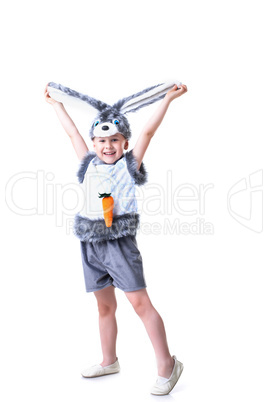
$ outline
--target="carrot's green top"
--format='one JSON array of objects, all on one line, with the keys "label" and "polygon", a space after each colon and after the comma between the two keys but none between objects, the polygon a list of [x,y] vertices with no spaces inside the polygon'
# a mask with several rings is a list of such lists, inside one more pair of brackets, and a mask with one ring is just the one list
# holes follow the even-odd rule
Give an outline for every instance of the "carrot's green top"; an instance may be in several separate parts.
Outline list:
[{"label": "carrot's green top", "polygon": [[97,193],[99,194],[99,198],[106,198],[111,196],[111,193]]}]

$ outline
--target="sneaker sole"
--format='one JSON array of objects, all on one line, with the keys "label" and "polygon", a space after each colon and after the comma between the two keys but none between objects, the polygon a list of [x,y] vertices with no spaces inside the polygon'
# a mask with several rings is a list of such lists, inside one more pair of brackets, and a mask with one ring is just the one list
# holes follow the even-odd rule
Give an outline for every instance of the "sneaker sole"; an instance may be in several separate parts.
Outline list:
[{"label": "sneaker sole", "polygon": [[107,373],[97,375],[89,376],[85,376],[82,374],[80,375],[84,378],[94,378],[110,375],[117,374],[121,371],[119,369],[119,371]]}]

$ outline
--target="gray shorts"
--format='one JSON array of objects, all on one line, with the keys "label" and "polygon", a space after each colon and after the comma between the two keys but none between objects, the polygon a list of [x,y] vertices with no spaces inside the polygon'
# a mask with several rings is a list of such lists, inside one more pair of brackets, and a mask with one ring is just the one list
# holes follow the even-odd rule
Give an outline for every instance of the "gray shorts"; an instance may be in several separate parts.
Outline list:
[{"label": "gray shorts", "polygon": [[88,292],[94,292],[105,288],[112,285],[126,292],[131,291],[135,291],[146,287],[143,271],[142,257],[137,247],[135,236],[126,236],[118,239],[99,242],[81,242],[82,262],[83,266],[86,290]]}]

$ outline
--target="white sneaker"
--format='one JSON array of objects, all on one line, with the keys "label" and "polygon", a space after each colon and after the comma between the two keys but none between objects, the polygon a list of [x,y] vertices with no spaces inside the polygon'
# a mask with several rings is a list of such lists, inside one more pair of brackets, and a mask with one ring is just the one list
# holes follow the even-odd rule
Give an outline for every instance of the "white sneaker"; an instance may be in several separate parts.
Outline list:
[{"label": "white sneaker", "polygon": [[112,374],[118,373],[120,370],[120,366],[117,358],[116,362],[108,366],[103,367],[100,365],[95,365],[89,368],[82,371],[81,374],[82,376],[86,378],[90,378],[102,376]]},{"label": "white sneaker", "polygon": [[177,360],[176,356],[172,356],[175,362],[174,367],[172,373],[170,377],[167,381],[163,383],[161,380],[157,380],[155,384],[151,390],[151,394],[156,395],[166,395],[170,393],[175,386],[179,379],[182,373],[184,367],[182,363]]}]

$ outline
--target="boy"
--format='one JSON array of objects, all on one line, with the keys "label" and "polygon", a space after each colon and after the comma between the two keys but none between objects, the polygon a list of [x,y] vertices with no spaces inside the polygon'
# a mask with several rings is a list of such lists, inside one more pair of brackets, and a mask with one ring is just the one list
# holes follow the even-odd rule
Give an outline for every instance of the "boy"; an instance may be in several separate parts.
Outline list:
[{"label": "boy", "polygon": [[[115,287],[123,290],[134,309],[143,322],[152,343],[155,352],[159,377],[150,392],[155,395],[166,395],[173,389],[183,371],[183,365],[169,352],[164,325],[160,316],[153,306],[147,293],[143,273],[142,260],[135,239],[135,229],[132,233],[129,217],[135,217],[136,206],[133,185],[145,183],[145,173],[142,163],[146,151],[157,129],[161,123],[171,102],[186,92],[188,88],[184,85],[174,86],[166,95],[155,112],[142,131],[135,146],[132,151],[124,154],[129,145],[128,138],[124,133],[116,132],[105,135],[110,123],[102,126],[102,131],[98,128],[92,138],[95,154],[90,153],[84,140],[62,104],[49,96],[48,86],[45,91],[45,100],[52,105],[62,125],[70,138],[77,155],[82,162],[79,174],[81,181],[86,186],[90,184],[91,188],[85,187],[85,194],[91,197],[90,202],[86,201],[84,209],[76,220],[75,231],[80,236],[83,265],[87,291],[93,291],[98,303],[100,335],[103,357],[102,363],[83,371],[82,376],[87,377],[93,377],[117,373],[120,369],[116,353],[117,324],[115,316],[116,308]],[[98,217],[100,206],[97,200],[97,193],[95,187],[101,192],[114,191],[119,187],[114,205],[115,221],[120,229],[111,239],[104,236],[105,229],[103,225],[99,233],[96,226],[86,227],[93,209]],[[124,193],[124,202],[120,199],[120,195],[124,189],[128,189],[127,197]],[[121,179],[125,184],[120,187]],[[114,120],[115,127],[119,122]],[[100,122],[96,121],[96,128]]]}]

